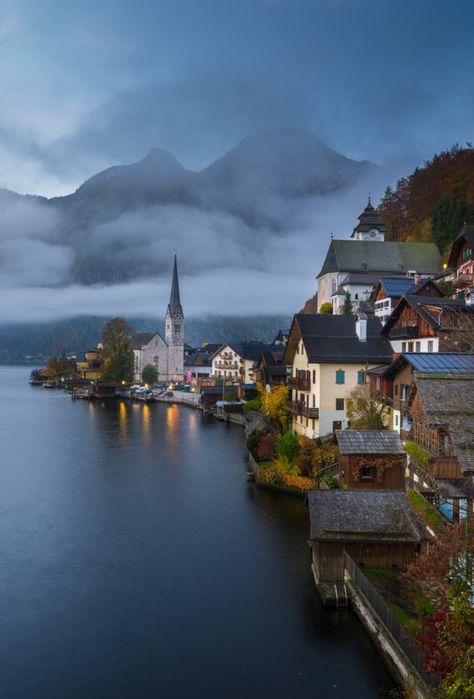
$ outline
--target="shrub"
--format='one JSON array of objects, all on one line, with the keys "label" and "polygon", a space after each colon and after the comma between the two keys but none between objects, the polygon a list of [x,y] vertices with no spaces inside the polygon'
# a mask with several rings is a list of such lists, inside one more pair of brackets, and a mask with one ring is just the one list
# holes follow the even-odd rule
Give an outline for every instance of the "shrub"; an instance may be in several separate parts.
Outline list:
[{"label": "shrub", "polygon": [[259,460],[272,460],[275,456],[276,434],[273,430],[268,430],[261,435],[255,450],[256,458]]},{"label": "shrub", "polygon": [[261,431],[254,429],[248,434],[246,441],[246,445],[251,454],[254,455],[261,435]]},{"label": "shrub", "polygon": [[144,383],[152,385],[155,384],[158,378],[158,372],[156,368],[151,364],[147,364],[142,371],[142,379]]},{"label": "shrub", "polygon": [[289,464],[293,463],[296,459],[298,455],[299,449],[298,441],[290,428],[288,430],[277,436],[276,443],[276,451],[279,456],[287,460]]},{"label": "shrub", "polygon": [[245,403],[243,409],[245,414],[246,413],[253,411],[260,412],[261,406],[260,396],[257,396],[257,397],[250,400]]}]

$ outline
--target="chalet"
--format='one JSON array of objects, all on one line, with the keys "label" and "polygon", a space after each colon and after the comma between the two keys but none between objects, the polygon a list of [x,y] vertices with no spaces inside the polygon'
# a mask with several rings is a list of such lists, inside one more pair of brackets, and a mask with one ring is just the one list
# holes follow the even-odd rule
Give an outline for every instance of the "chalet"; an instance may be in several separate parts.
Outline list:
[{"label": "chalet", "polygon": [[424,525],[410,507],[405,493],[393,491],[335,490],[313,490],[308,493],[310,522],[310,537],[313,573],[317,584],[342,582],[344,578],[344,552],[347,552],[357,565],[379,568],[394,568],[403,569],[412,562],[417,553],[426,549],[428,534]]},{"label": "chalet", "polygon": [[375,315],[381,319],[382,323],[385,323],[400,300],[405,294],[425,296],[428,297],[443,298],[443,294],[439,288],[431,278],[420,280],[418,277],[414,279],[407,277],[380,277],[374,286],[370,299],[373,306]]},{"label": "chalet", "polygon": [[283,361],[293,366],[288,383],[292,393],[289,409],[292,416],[292,428],[295,433],[314,438],[328,434],[347,426],[346,407],[347,394],[358,385],[365,383],[367,369],[383,364],[389,365],[393,356],[389,342],[381,336],[381,324],[379,319],[372,317],[346,315],[298,314],[294,317]]},{"label": "chalet", "polygon": [[336,437],[339,449],[339,474],[341,485],[347,490],[395,490],[402,491],[406,490],[405,475],[407,457],[399,435],[396,431],[382,430],[348,430],[336,431]]},{"label": "chalet", "polygon": [[407,406],[408,397],[416,373],[423,375],[434,377],[448,373],[453,376],[474,374],[474,355],[461,353],[405,353],[396,357],[389,366],[381,366],[368,370],[367,375],[370,387],[370,393],[372,398],[386,405],[390,411],[389,425],[394,430],[401,433],[402,439],[408,439],[411,433],[411,422]]},{"label": "chalet", "polygon": [[443,352],[455,350],[458,341],[454,335],[461,315],[470,314],[474,320],[474,307],[467,306],[463,300],[418,296],[406,293],[401,299],[386,322],[382,332],[390,341],[394,352],[400,353],[409,352]]},{"label": "chalet", "polygon": [[263,350],[251,376],[254,382],[259,382],[266,386],[272,386],[286,384],[287,380],[287,364],[283,361],[284,347],[280,346],[271,350]]},{"label": "chalet", "polygon": [[456,277],[454,281],[458,298],[464,298],[471,303],[474,303],[474,225],[465,225],[453,243],[448,262],[448,266],[456,272]]},{"label": "chalet", "polygon": [[245,341],[221,345],[219,349],[212,355],[212,376],[218,379],[223,378],[229,379],[247,384],[252,382],[252,373],[260,359],[262,352],[269,350],[276,350],[277,346],[258,342]]},{"label": "chalet", "polygon": [[211,377],[212,367],[211,355],[196,349],[196,351],[192,352],[185,356],[184,361],[184,368],[185,378],[187,382],[207,380]]},{"label": "chalet", "polygon": [[441,259],[437,246],[433,243],[424,243],[385,241],[385,229],[376,210],[370,202],[359,218],[359,223],[354,229],[351,240],[331,240],[327,254],[317,279],[318,304],[333,303],[335,313],[341,313],[341,290],[350,292],[352,301],[357,303],[368,299],[377,280],[383,276],[418,277],[422,278],[434,276],[440,271]]}]

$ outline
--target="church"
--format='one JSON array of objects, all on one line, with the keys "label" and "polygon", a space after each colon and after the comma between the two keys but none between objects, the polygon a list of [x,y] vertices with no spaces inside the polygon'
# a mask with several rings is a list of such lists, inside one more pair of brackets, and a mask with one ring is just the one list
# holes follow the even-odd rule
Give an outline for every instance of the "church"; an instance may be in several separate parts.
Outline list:
[{"label": "church", "polygon": [[138,383],[142,380],[141,375],[144,367],[149,364],[153,365],[158,373],[158,381],[181,381],[184,377],[184,315],[180,299],[177,257],[175,252],[170,297],[165,317],[165,339],[159,332],[143,333],[138,333],[132,336],[131,340],[134,357],[134,378]]},{"label": "church", "polygon": [[358,218],[358,223],[353,230],[350,239],[331,239],[328,251],[317,280],[318,308],[324,303],[331,303],[334,315],[341,314],[346,295],[350,295],[354,310],[363,302],[367,301],[378,278],[386,276],[400,278],[422,279],[436,275],[441,270],[441,256],[435,243],[420,242],[385,241],[386,228],[377,209],[373,207],[369,196],[368,204]]}]

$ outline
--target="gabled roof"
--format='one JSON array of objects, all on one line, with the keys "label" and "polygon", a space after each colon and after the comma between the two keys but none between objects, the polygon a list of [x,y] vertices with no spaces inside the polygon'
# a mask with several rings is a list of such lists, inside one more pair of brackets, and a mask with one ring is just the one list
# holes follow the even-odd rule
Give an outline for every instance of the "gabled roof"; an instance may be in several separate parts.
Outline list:
[{"label": "gabled roof", "polygon": [[411,294],[407,294],[402,297],[384,325],[383,332],[386,336],[400,316],[404,308],[408,305],[412,308],[427,322],[429,326],[437,330],[450,328],[450,326],[445,326],[439,322],[441,313],[448,310],[461,311],[468,313],[474,313],[474,306],[467,306],[465,301],[443,298],[420,296],[416,296]]},{"label": "gabled roof", "polygon": [[341,454],[390,454],[403,455],[405,452],[398,432],[389,430],[336,430],[336,437]]},{"label": "gabled roof", "polygon": [[296,314],[294,318],[283,361],[292,364],[298,342],[302,339],[309,363],[328,363],[389,364],[392,359],[392,351],[390,343],[381,335],[381,321],[375,317],[367,317],[367,339],[364,343],[359,340],[356,331],[356,317],[352,315]]},{"label": "gabled roof", "polygon": [[308,492],[310,520],[310,540],[343,541],[378,541],[415,543],[426,537],[426,529],[410,507],[405,493],[392,491],[376,491],[312,490]]},{"label": "gabled roof", "polygon": [[134,334],[131,338],[132,349],[140,349],[150,343],[157,334],[164,343],[164,341],[159,332],[150,332],[148,333],[138,333]]},{"label": "gabled roof", "polygon": [[459,234],[453,242],[448,261],[448,267],[455,268],[456,266],[460,251],[464,243],[468,243],[474,250],[474,225],[465,225]]},{"label": "gabled roof", "polygon": [[212,357],[214,357],[222,351],[226,347],[230,347],[240,358],[254,361],[258,361],[263,351],[273,351],[281,349],[273,344],[269,344],[257,342],[249,342],[243,341],[241,342],[234,342],[224,343],[219,346],[218,350],[213,353]]},{"label": "gabled roof", "polygon": [[432,243],[397,242],[345,240],[332,240],[329,249],[318,278],[330,272],[365,272],[382,276],[387,273],[405,273],[412,269],[420,274],[435,274],[439,271],[441,264],[441,257],[436,244]]},{"label": "gabled roof", "polygon": [[368,373],[381,375],[390,380],[402,369],[408,365],[412,366],[413,370],[425,374],[439,375],[440,373],[453,375],[466,374],[474,374],[474,354],[454,353],[401,353],[388,367],[384,367],[382,372],[379,367],[368,371]]},{"label": "gabled roof", "polygon": [[380,277],[379,282],[387,297],[400,297],[409,292],[413,287],[413,279],[406,277]]}]

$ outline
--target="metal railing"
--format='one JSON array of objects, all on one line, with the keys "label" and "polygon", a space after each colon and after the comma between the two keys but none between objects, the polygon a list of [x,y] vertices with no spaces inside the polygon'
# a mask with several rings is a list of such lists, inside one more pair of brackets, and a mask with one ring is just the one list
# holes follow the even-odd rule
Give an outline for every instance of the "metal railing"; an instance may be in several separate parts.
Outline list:
[{"label": "metal railing", "polygon": [[299,415],[304,416],[310,418],[319,419],[319,408],[314,408],[306,406],[302,402],[298,401],[290,401],[288,404],[288,411],[295,415]]},{"label": "metal railing", "polygon": [[292,377],[288,379],[288,385],[290,388],[297,389],[305,391],[310,391],[311,383],[309,378],[296,377]]},{"label": "metal railing", "polygon": [[389,633],[400,647],[412,664],[415,669],[424,681],[431,686],[438,686],[439,682],[438,678],[425,671],[424,654],[416,644],[412,636],[396,617],[381,595],[370,582],[359,567],[348,554],[344,551],[344,565],[345,569],[354,583],[360,590],[384,625]]}]

